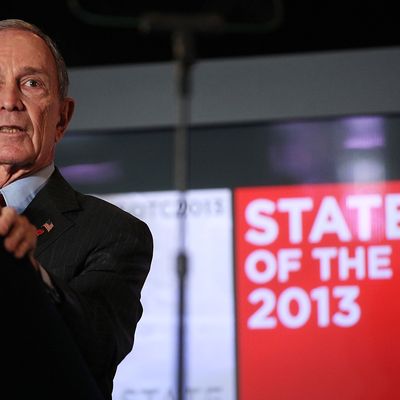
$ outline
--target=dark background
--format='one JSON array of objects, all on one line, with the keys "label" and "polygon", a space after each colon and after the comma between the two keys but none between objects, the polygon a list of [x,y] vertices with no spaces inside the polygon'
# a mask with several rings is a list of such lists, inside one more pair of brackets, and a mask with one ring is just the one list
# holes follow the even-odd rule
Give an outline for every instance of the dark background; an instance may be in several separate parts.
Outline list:
[{"label": "dark background", "polygon": [[[158,11],[180,15],[207,13],[219,13],[225,18],[225,29],[218,33],[194,33],[196,59],[221,58],[328,51],[396,46],[400,45],[400,20],[394,2],[365,0],[361,1],[289,1],[257,0],[237,1],[186,1],[191,6],[181,7],[178,2],[155,1],[87,0],[63,1],[35,1],[3,2],[0,8],[0,18],[20,18],[36,24],[57,41],[69,67],[169,61],[174,59],[171,43],[171,31],[143,33],[138,27],[139,17],[150,11]],[[92,14],[125,18],[121,21],[107,18],[101,21]]]}]

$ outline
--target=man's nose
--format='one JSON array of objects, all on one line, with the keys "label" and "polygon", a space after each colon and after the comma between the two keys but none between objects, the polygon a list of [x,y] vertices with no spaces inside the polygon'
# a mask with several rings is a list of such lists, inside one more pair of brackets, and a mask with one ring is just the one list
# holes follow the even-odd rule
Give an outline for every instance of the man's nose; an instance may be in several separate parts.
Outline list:
[{"label": "man's nose", "polygon": [[20,93],[17,85],[13,84],[4,84],[0,86],[0,109],[8,111],[22,111],[24,108],[24,104],[22,103]]}]

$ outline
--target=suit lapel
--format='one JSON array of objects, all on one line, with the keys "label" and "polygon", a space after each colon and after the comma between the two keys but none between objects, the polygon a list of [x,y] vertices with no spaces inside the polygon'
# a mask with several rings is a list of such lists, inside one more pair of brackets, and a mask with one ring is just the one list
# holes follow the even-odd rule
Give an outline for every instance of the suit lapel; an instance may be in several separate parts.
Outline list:
[{"label": "suit lapel", "polygon": [[38,230],[49,220],[53,226],[50,230],[44,229],[42,233],[38,235],[38,239],[36,251],[36,256],[40,255],[43,251],[74,225],[73,219],[68,218],[68,213],[80,209],[75,193],[71,186],[66,182],[57,169],[56,169],[44,187],[40,191],[24,212],[32,224],[36,226]]}]

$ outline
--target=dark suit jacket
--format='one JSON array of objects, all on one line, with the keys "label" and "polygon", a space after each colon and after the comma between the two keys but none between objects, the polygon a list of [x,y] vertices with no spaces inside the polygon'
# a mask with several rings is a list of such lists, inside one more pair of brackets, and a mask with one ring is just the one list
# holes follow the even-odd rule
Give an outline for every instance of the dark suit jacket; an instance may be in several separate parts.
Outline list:
[{"label": "dark suit jacket", "polygon": [[153,249],[152,235],[146,224],[135,217],[108,203],[95,197],[81,194],[72,189],[56,169],[48,181],[28,207],[24,213],[35,226],[39,228],[49,220],[54,227],[38,236],[36,256],[40,263],[48,272],[61,296],[61,300],[57,307],[70,330],[100,388],[106,399],[111,399],[112,383],[118,364],[132,350],[135,328],[142,314],[142,308],[140,300],[141,291],[149,271]]}]

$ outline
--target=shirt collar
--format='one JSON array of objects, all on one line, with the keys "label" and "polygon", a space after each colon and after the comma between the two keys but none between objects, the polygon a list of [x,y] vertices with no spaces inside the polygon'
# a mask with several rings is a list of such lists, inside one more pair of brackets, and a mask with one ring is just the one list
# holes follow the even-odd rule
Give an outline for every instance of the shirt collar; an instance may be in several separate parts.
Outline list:
[{"label": "shirt collar", "polygon": [[0,189],[0,192],[4,197],[7,206],[13,207],[20,215],[23,212],[39,191],[47,181],[55,168],[53,163],[48,166],[31,175],[25,177],[17,180],[6,186]]}]

